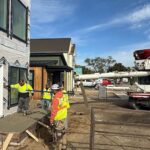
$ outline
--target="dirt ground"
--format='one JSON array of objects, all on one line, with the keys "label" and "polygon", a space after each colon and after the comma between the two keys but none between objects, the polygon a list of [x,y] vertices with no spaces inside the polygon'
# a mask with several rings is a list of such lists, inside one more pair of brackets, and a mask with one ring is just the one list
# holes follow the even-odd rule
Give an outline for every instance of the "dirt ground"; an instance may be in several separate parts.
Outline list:
[{"label": "dirt ground", "polygon": [[[127,108],[127,101],[118,100],[118,101],[113,100],[109,102],[107,101],[101,101],[97,99],[98,95],[98,91],[91,89],[87,89],[86,91],[89,103],[88,109],[84,104],[83,98],[80,92],[76,92],[76,95],[70,97],[71,107],[69,111],[69,126],[67,132],[67,150],[88,150],[90,142],[90,133],[91,115],[90,113],[91,107],[98,107],[98,109],[95,113],[96,120],[109,122],[111,121],[115,121],[118,123],[114,124],[109,123],[104,124],[96,125],[95,139],[94,144],[94,148],[100,150],[146,150],[150,149],[150,128],[144,124],[150,125],[150,118],[149,120],[150,112],[148,111],[141,111],[131,110]],[[29,138],[18,148],[14,149],[27,150],[47,150],[52,149],[50,142],[50,138],[48,133],[46,129],[41,128],[42,135],[41,133],[40,138],[40,142],[36,142]],[[32,106],[36,107],[38,102],[34,103]],[[131,123],[131,126],[126,125],[126,123]],[[140,123],[140,127],[135,125]],[[114,98],[114,94],[112,98]],[[109,110],[110,112],[106,111]]]}]

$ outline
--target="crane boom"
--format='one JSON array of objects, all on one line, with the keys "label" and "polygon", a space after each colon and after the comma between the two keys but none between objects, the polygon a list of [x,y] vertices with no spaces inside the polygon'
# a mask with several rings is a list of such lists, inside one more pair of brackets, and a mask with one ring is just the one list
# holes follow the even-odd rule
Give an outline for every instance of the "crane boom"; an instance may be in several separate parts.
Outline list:
[{"label": "crane boom", "polygon": [[150,72],[142,71],[136,71],[134,72],[116,72],[104,73],[100,74],[100,73],[91,74],[87,74],[79,75],[74,78],[77,80],[82,80],[91,79],[106,78],[112,78],[127,77],[139,77],[143,76],[141,77],[145,76],[149,76],[150,74]]}]

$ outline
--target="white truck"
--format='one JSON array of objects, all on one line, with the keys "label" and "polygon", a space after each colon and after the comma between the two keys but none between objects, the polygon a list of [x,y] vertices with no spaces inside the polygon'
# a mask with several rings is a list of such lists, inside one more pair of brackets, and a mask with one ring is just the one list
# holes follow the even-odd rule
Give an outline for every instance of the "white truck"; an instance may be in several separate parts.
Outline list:
[{"label": "white truck", "polygon": [[[94,87],[96,84],[94,80],[90,79],[87,79],[82,81],[83,85],[83,86],[88,87]],[[77,87],[78,85],[79,87],[80,81],[75,82],[77,83]]]}]

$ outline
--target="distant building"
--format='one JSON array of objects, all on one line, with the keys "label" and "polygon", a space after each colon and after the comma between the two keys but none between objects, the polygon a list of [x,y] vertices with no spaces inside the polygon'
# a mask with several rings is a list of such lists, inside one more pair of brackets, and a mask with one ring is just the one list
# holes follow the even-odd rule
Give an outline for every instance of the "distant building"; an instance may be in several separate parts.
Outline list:
[{"label": "distant building", "polygon": [[[57,38],[51,39],[31,39],[31,47],[30,64],[31,68],[30,71],[31,73],[30,78],[30,82],[33,86],[35,90],[43,90],[43,88],[47,83],[51,85],[55,83],[64,83],[64,86],[67,91],[72,92],[73,90],[73,75],[74,61],[75,45],[71,43],[71,38]],[[38,99],[41,97],[41,93],[35,93],[35,94],[34,98]]]},{"label": "distant building", "polygon": [[17,90],[13,89],[9,90],[3,88],[3,83],[7,84],[11,84],[18,83],[19,80],[23,78],[27,79],[28,68],[29,64],[29,55],[30,51],[29,38],[29,27],[30,29],[29,22],[29,18],[30,0],[0,0],[0,117],[13,113],[17,111],[18,99],[18,94]]},{"label": "distant building", "polygon": [[78,66],[74,68],[74,71],[76,75],[80,75],[83,74],[83,67],[82,66]]}]

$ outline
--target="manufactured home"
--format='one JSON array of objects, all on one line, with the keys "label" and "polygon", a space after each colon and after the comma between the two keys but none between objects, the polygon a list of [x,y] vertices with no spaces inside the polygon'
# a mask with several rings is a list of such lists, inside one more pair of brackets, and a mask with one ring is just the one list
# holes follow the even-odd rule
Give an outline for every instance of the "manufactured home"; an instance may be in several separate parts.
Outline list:
[{"label": "manufactured home", "polygon": [[13,89],[7,89],[3,87],[4,83],[8,85],[9,84],[13,84],[18,83],[19,80],[24,78],[26,81],[28,72],[30,49],[29,39],[30,33],[29,35],[30,25],[29,27],[30,22],[29,18],[30,14],[29,15],[30,5],[30,0],[0,0],[0,117],[3,117],[9,114],[11,114],[17,111],[18,99],[18,94],[17,90]]},{"label": "manufactured home", "polygon": [[[72,44],[71,39],[72,38],[50,38],[48,39],[31,39],[31,45],[30,70],[30,82],[32,86],[33,86],[35,90],[43,90],[44,86],[48,83],[50,85],[54,84],[55,83],[64,83],[64,88],[69,92],[73,92],[73,86],[74,81],[73,80],[73,70],[75,63],[75,44]],[[34,99],[40,99],[41,95],[41,93],[35,93],[34,95]]]}]

